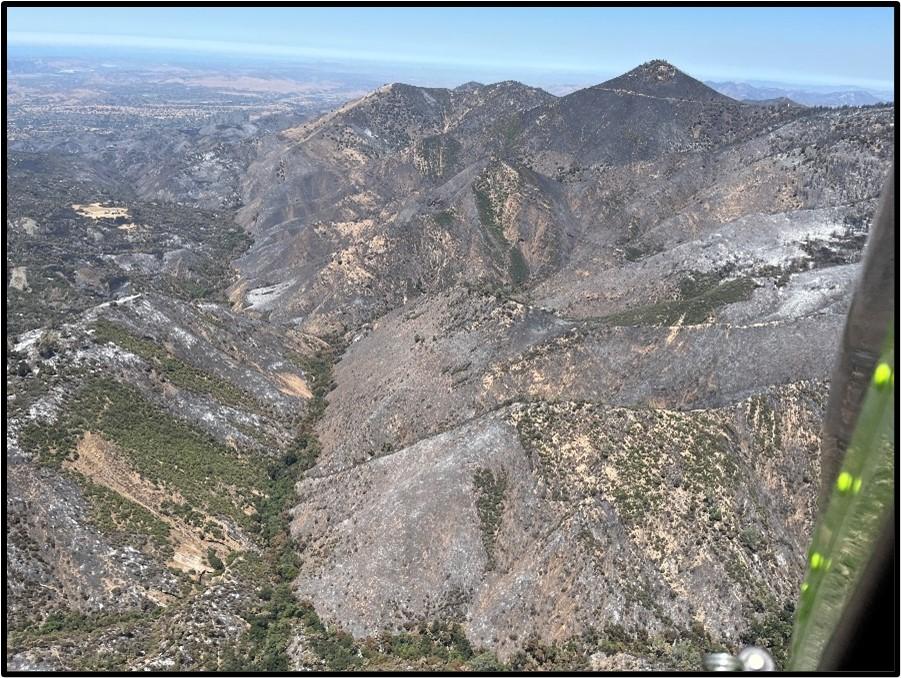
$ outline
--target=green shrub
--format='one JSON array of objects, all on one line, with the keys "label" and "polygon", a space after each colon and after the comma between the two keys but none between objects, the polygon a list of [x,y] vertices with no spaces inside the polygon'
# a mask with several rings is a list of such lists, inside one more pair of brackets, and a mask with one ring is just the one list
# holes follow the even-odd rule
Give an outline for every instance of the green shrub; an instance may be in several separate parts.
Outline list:
[{"label": "green shrub", "polygon": [[225,404],[255,409],[256,405],[252,397],[226,381],[188,364],[153,341],[135,336],[124,328],[108,320],[102,318],[96,321],[94,328],[94,341],[101,343],[112,343],[139,356],[152,365],[176,386],[195,392],[208,394]]},{"label": "green shrub", "polygon": [[481,652],[470,659],[468,664],[470,670],[478,672],[495,672],[504,671],[506,668],[492,652]]},{"label": "green shrub", "polygon": [[143,547],[146,540],[155,549],[161,558],[166,559],[171,557],[173,549],[169,540],[170,530],[169,525],[145,508],[115,492],[84,477],[78,477],[85,497],[90,503],[90,515],[92,522],[105,532],[129,543],[135,543],[139,547]]},{"label": "green shrub", "polygon": [[473,479],[474,486],[478,494],[476,505],[481,527],[483,545],[485,549],[487,560],[487,570],[495,568],[495,545],[502,517],[504,498],[507,483],[505,475],[495,476],[491,470],[482,468],[475,471]]},{"label": "green shrub", "polygon": [[213,567],[215,571],[220,572],[225,569],[225,565],[223,562],[212,549],[209,549],[207,553],[207,560],[211,567]]},{"label": "green shrub", "polygon": [[746,277],[714,283],[709,277],[694,278],[690,277],[680,282],[679,298],[639,307],[606,316],[603,321],[613,325],[673,325],[680,321],[684,324],[697,324],[709,321],[714,315],[716,309],[729,304],[749,299],[756,285],[753,279]]}]

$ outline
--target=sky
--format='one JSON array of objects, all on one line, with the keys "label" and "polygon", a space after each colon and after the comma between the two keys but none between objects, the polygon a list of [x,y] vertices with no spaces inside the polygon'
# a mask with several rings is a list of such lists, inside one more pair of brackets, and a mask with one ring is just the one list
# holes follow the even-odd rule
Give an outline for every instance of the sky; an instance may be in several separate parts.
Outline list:
[{"label": "sky", "polygon": [[121,48],[302,61],[323,60],[420,71],[463,82],[475,79],[517,79],[534,85],[569,79],[595,83],[654,58],[664,58],[691,75],[706,80],[770,81],[795,84],[850,86],[892,90],[894,74],[893,11],[892,7],[698,7],[694,8],[612,7],[553,8],[423,7],[416,8],[198,7],[9,7],[6,35],[11,46],[77,47],[102,49]]}]

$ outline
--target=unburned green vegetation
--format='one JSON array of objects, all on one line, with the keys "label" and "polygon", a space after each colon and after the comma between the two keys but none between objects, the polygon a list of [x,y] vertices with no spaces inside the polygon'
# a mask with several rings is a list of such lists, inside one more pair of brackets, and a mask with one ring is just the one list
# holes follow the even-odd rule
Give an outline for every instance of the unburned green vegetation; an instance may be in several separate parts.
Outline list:
[{"label": "unburned green vegetation", "polygon": [[462,145],[452,137],[447,135],[435,135],[437,136],[425,137],[416,143],[416,152],[420,161],[419,167],[426,177],[439,178],[451,175],[457,166],[459,152]]},{"label": "unburned green vegetation", "polygon": [[786,601],[781,607],[771,597],[767,597],[764,609],[751,617],[751,621],[747,630],[742,634],[740,639],[743,645],[754,645],[768,649],[772,655],[778,667],[786,667],[791,640],[795,614],[795,605],[790,601]]},{"label": "unburned green vegetation", "polygon": [[[87,218],[69,207],[74,203],[106,202],[96,188],[75,185],[69,160],[41,170],[12,173],[17,188],[10,193],[12,221],[34,223],[33,229],[9,228],[7,254],[10,267],[20,267],[25,275],[24,285],[8,286],[9,309],[7,331],[10,336],[51,323],[71,321],[87,308],[129,293],[155,290],[178,298],[226,301],[225,290],[233,281],[234,270],[230,265],[253,241],[227,211],[200,209],[168,202],[115,201],[128,207],[134,227],[122,229],[124,218]],[[124,264],[119,257],[143,256],[146,266]]]},{"label": "unburned green vegetation", "polygon": [[512,147],[523,131],[523,124],[521,118],[517,113],[499,118],[493,126],[492,130],[504,147],[508,149]]},{"label": "unburned green vegetation", "polygon": [[487,562],[486,569],[491,570],[495,568],[495,546],[502,518],[505,491],[507,486],[507,481],[505,475],[496,475],[489,469],[482,469],[475,471],[473,478],[473,482],[477,495],[476,506],[481,526],[483,546],[485,550]]},{"label": "unburned green vegetation", "polygon": [[629,628],[618,623],[607,622],[587,629],[580,634],[560,643],[548,644],[533,635],[527,638],[522,649],[515,653],[505,668],[514,672],[531,671],[560,671],[615,670],[617,665],[596,667],[591,660],[599,653],[609,656],[627,655],[634,659],[640,657],[643,661],[626,670],[654,670],[661,666],[672,671],[697,671],[701,669],[703,656],[706,652],[736,650],[716,645],[701,623],[693,623],[687,628],[681,628],[670,622],[660,631],[651,635],[645,628]]},{"label": "unburned green vegetation", "polygon": [[473,191],[479,216],[479,221],[485,230],[492,247],[492,251],[498,265],[506,268],[514,285],[521,285],[529,277],[529,269],[524,257],[518,246],[509,242],[505,237],[498,212],[488,190],[474,186]]},{"label": "unburned green vegetation", "polygon": [[135,610],[123,612],[104,612],[88,613],[62,610],[50,613],[42,623],[25,627],[10,629],[7,641],[9,651],[14,651],[18,648],[24,648],[37,641],[50,640],[58,638],[68,638],[87,637],[96,632],[117,625],[125,627],[149,618],[157,618],[163,609],[156,606],[148,610]]},{"label": "unburned green vegetation", "polygon": [[307,621],[311,624],[315,614],[311,606],[301,606],[291,592],[290,583],[298,574],[299,560],[296,546],[290,536],[288,512],[295,498],[294,487],[304,472],[314,465],[321,447],[314,427],[327,407],[326,396],[333,385],[332,368],[335,357],[334,349],[326,348],[310,356],[293,353],[288,356],[303,370],[313,396],[308,403],[307,413],[297,427],[296,436],[279,460],[266,468],[265,493],[256,499],[253,519],[264,549],[261,557],[256,559],[252,578],[261,583],[261,608],[247,617],[250,628],[233,656],[225,658],[223,670],[228,670],[232,661],[239,663],[232,667],[255,671],[283,671],[289,668],[288,645],[298,628]]},{"label": "unburned green vegetation", "polygon": [[[743,453],[770,455],[783,453],[778,403],[769,396],[759,396],[725,411],[676,411],[641,408],[606,407],[587,402],[535,402],[518,404],[511,412],[522,445],[536,469],[547,481],[550,498],[572,506],[597,495],[610,502],[626,530],[635,532],[648,557],[666,562],[671,547],[663,536],[679,535],[683,547],[717,552],[732,586],[742,593],[742,617],[748,621],[741,642],[759,644],[771,650],[779,663],[784,659],[791,631],[791,603],[785,605],[772,594],[756,563],[774,557],[768,519],[754,486],[746,490],[748,478],[755,478]],[[604,629],[598,641],[603,652],[626,652],[673,668],[698,669],[703,652],[716,651],[717,642],[698,629],[680,629],[669,621],[665,643],[658,637],[642,637],[615,627]],[[648,581],[624,582],[626,605],[653,612],[666,622],[666,605]],[[515,657],[511,665],[541,667],[577,668],[584,655],[569,653],[564,646],[540,650],[541,661],[530,665],[528,657]],[[594,557],[602,546],[587,528],[577,535],[588,554]],[[747,419],[749,429],[739,432]]]},{"label": "unburned green vegetation", "polygon": [[447,228],[454,224],[456,220],[454,212],[450,210],[443,210],[433,213],[432,216],[433,220],[440,226]]},{"label": "unburned green vegetation", "polygon": [[517,245],[512,245],[509,252],[510,262],[509,271],[514,285],[519,285],[526,281],[529,275],[529,270],[528,265],[520,249]]},{"label": "unburned green vegetation", "polygon": [[23,447],[35,453],[42,462],[57,466],[65,459],[74,456],[77,439],[87,431],[98,433],[121,448],[129,465],[150,482],[176,491],[190,500],[192,505],[207,515],[223,515],[248,528],[252,521],[243,508],[252,504],[256,489],[266,486],[265,464],[258,458],[241,455],[147,400],[136,389],[110,379],[94,377],[85,383],[68,403],[60,420],[53,424],[33,422],[24,428],[20,439]]},{"label": "unburned green vegetation", "polygon": [[169,538],[170,528],[165,522],[142,506],[103,486],[93,482],[87,478],[79,475],[79,481],[85,497],[89,501],[91,519],[99,528],[108,534],[119,536],[130,542],[145,542],[137,545],[152,550],[164,560],[171,558],[173,551]]},{"label": "unburned green vegetation", "polygon": [[139,356],[156,368],[163,375],[176,386],[196,392],[208,394],[225,404],[254,409],[254,401],[249,395],[228,382],[205,371],[195,368],[171,353],[155,341],[136,336],[123,327],[105,319],[99,319],[94,326],[94,340],[99,343],[112,343]]},{"label": "unburned green vegetation", "polygon": [[475,197],[480,223],[486,230],[496,247],[499,248],[507,244],[498,215],[493,204],[491,196],[487,189],[481,189],[474,187],[473,192]]},{"label": "unburned green vegetation", "polygon": [[634,242],[624,246],[623,251],[625,259],[631,262],[635,262],[661,252],[663,249],[662,245],[646,243]]},{"label": "unburned green vegetation", "polygon": [[[316,659],[315,668],[332,671],[377,670],[401,669],[408,666],[440,670],[476,670],[485,659],[484,655],[476,655],[458,624],[440,622],[422,623],[408,631],[393,633],[386,632],[374,637],[358,640],[341,629],[323,622],[309,603],[299,602],[292,593],[285,583],[260,589],[259,595],[264,604],[257,613],[247,617],[249,628],[235,649],[224,657],[221,670],[266,671],[288,671],[291,665],[285,649],[294,638],[301,637],[302,643]],[[502,666],[492,655],[494,666]]]},{"label": "unburned green vegetation", "polygon": [[737,302],[749,300],[756,284],[752,278],[744,277],[722,281],[709,276],[703,276],[699,278],[689,277],[681,281],[677,299],[660,302],[612,314],[602,318],[605,322],[614,325],[674,325],[678,323],[688,325],[705,323],[713,318],[718,308]]},{"label": "unburned green vegetation", "polygon": [[[291,591],[290,582],[297,576],[299,567],[298,546],[290,538],[288,510],[295,500],[294,485],[316,461],[320,446],[314,427],[327,407],[326,396],[334,384],[332,370],[337,349],[328,348],[309,356],[292,355],[292,361],[303,370],[313,395],[307,414],[297,427],[297,437],[278,462],[269,465],[265,495],[257,499],[255,520],[259,525],[259,536],[265,547],[261,555],[244,554],[235,572],[258,583],[259,606],[244,616],[250,627],[236,647],[222,658],[220,670],[265,671],[290,671],[289,644],[299,635],[319,663],[315,666],[324,670],[391,670],[413,663],[435,669],[474,669],[486,662],[486,655],[475,655],[460,627],[454,624],[434,622],[397,634],[385,633],[377,637],[358,640],[340,629],[322,622],[310,603],[299,601]],[[497,488],[504,488],[495,481],[489,503],[497,503]]]}]

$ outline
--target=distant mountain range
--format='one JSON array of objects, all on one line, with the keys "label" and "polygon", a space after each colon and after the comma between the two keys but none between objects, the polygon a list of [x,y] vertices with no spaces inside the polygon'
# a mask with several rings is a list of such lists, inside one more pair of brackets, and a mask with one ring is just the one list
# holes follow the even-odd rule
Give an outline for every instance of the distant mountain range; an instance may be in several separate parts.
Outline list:
[{"label": "distant mountain range", "polygon": [[722,82],[705,81],[705,84],[721,93],[738,100],[757,101],[787,98],[797,103],[809,106],[838,106],[849,105],[854,106],[869,105],[894,101],[893,93],[889,92],[851,88],[845,88],[827,91],[817,87],[807,88],[796,88],[788,86],[779,86],[726,81]]}]

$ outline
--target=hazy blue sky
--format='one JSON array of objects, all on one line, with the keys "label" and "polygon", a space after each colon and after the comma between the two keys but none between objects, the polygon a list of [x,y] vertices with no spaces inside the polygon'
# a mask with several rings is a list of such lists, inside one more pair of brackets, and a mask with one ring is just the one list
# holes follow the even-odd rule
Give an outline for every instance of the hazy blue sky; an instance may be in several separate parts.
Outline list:
[{"label": "hazy blue sky", "polygon": [[894,56],[892,8],[751,8],[377,8],[72,8],[8,8],[7,32],[11,45],[30,44],[130,47],[278,57],[282,59],[316,59],[385,62],[451,69],[461,82],[483,74],[532,82],[553,77],[580,77],[590,81],[617,74],[652,58],[664,58],[691,74],[704,79],[772,80],[791,83],[848,85],[892,89]]}]

